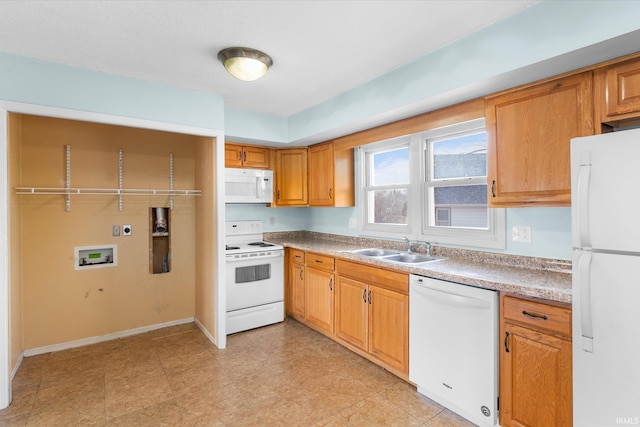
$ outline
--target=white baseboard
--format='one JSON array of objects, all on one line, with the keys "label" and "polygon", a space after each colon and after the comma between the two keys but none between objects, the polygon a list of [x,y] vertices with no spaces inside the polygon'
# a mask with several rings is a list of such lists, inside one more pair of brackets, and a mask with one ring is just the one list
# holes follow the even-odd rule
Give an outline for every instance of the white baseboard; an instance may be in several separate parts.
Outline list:
[{"label": "white baseboard", "polygon": [[63,350],[111,340],[151,331],[163,328],[187,323],[194,322],[194,317],[183,319],[142,327],[132,329],[95,337],[86,338],[68,342],[26,350],[22,353],[25,357]]},{"label": "white baseboard", "polygon": [[11,375],[11,381],[13,380],[22,362],[25,355],[24,352],[21,352],[15,365],[12,370]]},{"label": "white baseboard", "polygon": [[200,321],[196,318],[195,323],[202,332],[209,340],[212,343],[217,347],[219,348],[219,347],[215,339],[206,328],[202,325]]}]

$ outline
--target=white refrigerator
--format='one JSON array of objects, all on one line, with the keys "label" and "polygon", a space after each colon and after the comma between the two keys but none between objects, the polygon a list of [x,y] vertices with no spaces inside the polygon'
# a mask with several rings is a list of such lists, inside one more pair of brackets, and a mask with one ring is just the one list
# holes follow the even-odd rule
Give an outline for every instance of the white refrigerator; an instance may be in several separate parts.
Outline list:
[{"label": "white refrigerator", "polygon": [[573,419],[575,427],[640,425],[640,129],[571,139],[573,282]]}]

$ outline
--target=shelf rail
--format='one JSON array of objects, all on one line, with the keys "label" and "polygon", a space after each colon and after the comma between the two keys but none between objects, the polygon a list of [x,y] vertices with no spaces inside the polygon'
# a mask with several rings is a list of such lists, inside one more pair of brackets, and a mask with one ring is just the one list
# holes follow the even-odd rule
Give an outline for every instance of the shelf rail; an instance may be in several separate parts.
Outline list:
[{"label": "shelf rail", "polygon": [[71,195],[117,195],[119,199],[118,208],[122,212],[123,196],[169,196],[170,200],[170,209],[173,209],[174,200],[174,196],[186,196],[193,197],[202,195],[202,191],[194,189],[174,189],[173,174],[173,169],[174,158],[171,152],[169,156],[169,189],[152,189],[130,188],[123,188],[123,150],[119,148],[119,159],[118,188],[101,188],[71,187],[71,146],[66,144],[65,149],[66,158],[65,173],[65,187],[45,187],[25,186],[15,187],[16,194],[21,195],[65,195],[65,207],[66,211],[70,211],[71,207]]}]

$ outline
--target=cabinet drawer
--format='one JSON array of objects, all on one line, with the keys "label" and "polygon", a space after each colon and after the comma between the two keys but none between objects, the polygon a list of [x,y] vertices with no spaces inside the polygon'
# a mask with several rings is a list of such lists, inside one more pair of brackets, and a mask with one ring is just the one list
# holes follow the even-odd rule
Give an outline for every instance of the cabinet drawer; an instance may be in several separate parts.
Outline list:
[{"label": "cabinet drawer", "polygon": [[339,259],[337,262],[337,271],[339,275],[352,278],[357,279],[367,284],[377,285],[384,288],[406,294],[408,294],[408,274],[398,272],[384,269],[376,266],[372,266],[355,263]]},{"label": "cabinet drawer", "polygon": [[305,261],[305,252],[301,250],[295,249],[291,249],[290,256],[291,261],[297,263],[302,263],[302,265]]},{"label": "cabinet drawer", "polygon": [[505,296],[503,302],[503,319],[510,320],[525,324],[537,329],[543,329],[571,337],[571,310],[567,308],[559,307],[517,298]]},{"label": "cabinet drawer", "polygon": [[306,254],[306,262],[307,266],[322,270],[330,271],[334,270],[335,259],[332,257],[322,255],[308,252]]}]

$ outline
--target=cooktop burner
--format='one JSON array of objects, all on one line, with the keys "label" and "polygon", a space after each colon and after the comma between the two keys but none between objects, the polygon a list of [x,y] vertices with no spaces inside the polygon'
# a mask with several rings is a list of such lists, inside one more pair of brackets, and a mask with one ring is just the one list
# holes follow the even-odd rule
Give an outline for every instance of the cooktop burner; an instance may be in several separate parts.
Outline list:
[{"label": "cooktop burner", "polygon": [[253,243],[248,243],[249,246],[268,247],[274,246],[273,244],[265,242],[251,242]]},{"label": "cooktop burner", "polygon": [[225,245],[225,250],[236,250],[241,248],[238,246]]}]

